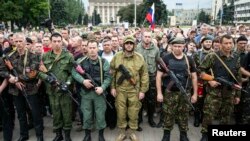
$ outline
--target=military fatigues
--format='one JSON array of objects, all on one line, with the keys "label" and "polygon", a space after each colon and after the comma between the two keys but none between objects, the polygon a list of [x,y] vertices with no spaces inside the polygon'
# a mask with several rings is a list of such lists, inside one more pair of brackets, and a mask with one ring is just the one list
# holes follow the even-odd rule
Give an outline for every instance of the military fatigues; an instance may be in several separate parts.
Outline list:
[{"label": "military fatigues", "polygon": [[[110,85],[111,81],[111,77],[109,73],[109,65],[108,61],[99,57],[98,58],[97,60],[92,60],[88,58],[84,59],[80,64],[83,69],[84,67],[85,73],[89,74],[93,79],[98,86],[102,87],[104,93],[100,95],[96,94],[94,88],[92,89],[88,89],[83,86],[83,81],[88,78],[85,78],[78,73],[77,73],[75,69],[72,70],[72,75],[75,80],[82,85],[80,94],[81,94],[82,99],[81,100],[81,109],[83,112],[83,129],[93,129],[93,115],[95,115],[96,121],[96,129],[101,130],[99,129],[104,129],[106,126],[105,117],[106,105],[104,96],[106,88]],[[81,57],[78,61],[82,59]]]},{"label": "military fatigues", "polygon": [[[190,109],[188,104],[183,95],[175,84],[171,86],[170,86],[173,80],[168,76],[167,78],[169,83],[167,85],[167,89],[163,91],[165,93],[163,101],[163,108],[165,119],[164,117],[164,122],[163,129],[167,131],[171,131],[172,130],[175,123],[175,118],[178,122],[179,126],[179,130],[186,133],[188,129],[188,121],[189,111]],[[174,55],[171,53],[172,54],[168,54],[165,56],[163,58],[164,63],[168,66],[169,70],[173,71],[176,76],[179,80],[184,88],[186,88],[187,82],[189,75],[187,62],[188,59],[188,61],[190,68],[190,72],[192,73],[196,72],[195,64],[192,58],[191,58],[187,56],[187,61],[185,57],[184,55],[182,59],[176,59]],[[164,72],[162,68],[158,70]]]},{"label": "military fatigues", "polygon": [[[141,103],[138,96],[140,91],[141,92],[145,93],[148,89],[148,73],[147,66],[142,56],[138,53],[134,52],[132,56],[128,57],[126,57],[124,52],[118,52],[111,61],[110,66],[112,73],[113,78],[112,81],[111,85],[111,89],[116,89],[117,96],[116,96],[115,100],[115,104],[117,111],[117,126],[120,128],[124,129],[128,126],[132,129],[136,130],[138,127],[138,113],[141,107]],[[135,88],[129,81],[125,79],[119,86],[117,83],[118,79],[120,78],[122,74],[118,69],[119,65],[121,65],[122,63],[132,76],[136,83],[136,84]],[[128,115],[129,120],[127,123],[127,113]]]},{"label": "military fatigues", "polygon": [[[209,85],[208,84],[207,94],[205,98],[204,107],[204,115],[203,119],[201,132],[206,134],[207,130],[207,126],[212,123],[213,118],[218,114],[218,113],[220,109],[220,123],[223,124],[229,124],[230,120],[230,117],[233,111],[233,106],[234,108],[233,102],[234,98],[240,96],[240,92],[236,92],[229,86],[227,86],[223,84],[221,84],[221,85],[215,88],[213,88]],[[200,71],[203,72],[207,72],[211,70],[212,68],[213,72],[215,78],[220,77],[222,77],[227,80],[235,83],[235,81],[215,55],[214,53],[211,53],[206,56],[204,60],[199,67]],[[240,65],[240,59],[232,53],[229,57],[224,56],[220,50],[217,54],[224,62],[232,72],[239,81],[240,79],[240,75],[239,71]]]},{"label": "military fatigues", "polygon": [[[203,116],[203,112],[204,100],[206,93],[206,88],[207,82],[204,81],[200,79],[198,79],[198,97],[197,101],[194,105],[195,109],[194,114],[194,126],[197,127],[199,126],[202,121]],[[197,67],[199,66],[204,59],[206,55],[214,51],[212,49],[208,50],[202,49],[200,50],[193,55],[193,58]]]},{"label": "military fatigues", "polygon": [[[66,130],[70,130],[72,127],[72,101],[70,97],[59,90],[56,87],[52,86],[48,83],[46,83],[46,91],[49,96],[50,104],[52,109],[53,119],[53,128],[55,132],[56,132],[62,129],[63,128],[66,132]],[[66,82],[71,83],[72,79],[71,75],[71,71],[73,66],[73,62],[74,60],[72,54],[64,50],[63,49],[59,57],[51,51],[45,54],[44,53],[43,59],[42,59],[45,66],[48,70],[50,72],[54,74],[60,82]],[[46,79],[48,75],[40,71],[39,76],[44,80]]]},{"label": "military fatigues", "polygon": [[[31,111],[33,119],[33,123],[35,128],[37,138],[38,137],[42,137],[43,135],[43,121],[41,111],[41,105],[39,105],[39,99],[37,94],[38,88],[36,84],[37,84],[38,80],[37,78],[31,78],[27,76],[30,71],[34,70],[38,70],[39,62],[39,58],[35,55],[25,50],[24,54],[20,56],[18,52],[16,51],[13,53],[11,52],[12,55],[8,54],[6,55],[9,55],[9,59],[11,62],[14,68],[18,74],[19,80],[21,82],[25,85],[25,90],[27,94],[27,99],[31,107]],[[9,84],[9,94],[12,94],[13,96],[14,103],[17,111],[20,127],[20,133],[21,137],[28,137],[28,129],[27,118],[26,114],[28,105],[26,107],[27,102],[23,94],[23,92],[18,89],[15,85],[16,84]],[[6,70],[7,72],[10,70]],[[0,64],[3,65],[5,64]]]},{"label": "military fatigues", "polygon": [[161,59],[160,58],[160,55],[159,48],[155,47],[153,43],[151,43],[150,47],[146,49],[142,46],[142,43],[139,43],[137,47],[136,49],[135,47],[135,51],[141,54],[143,57],[148,66],[149,80],[149,89],[146,93],[145,95],[145,99],[147,104],[148,114],[148,120],[151,126],[156,126],[153,124],[155,124],[153,120],[153,115],[155,111],[155,106],[156,88],[156,80],[157,60]]}]

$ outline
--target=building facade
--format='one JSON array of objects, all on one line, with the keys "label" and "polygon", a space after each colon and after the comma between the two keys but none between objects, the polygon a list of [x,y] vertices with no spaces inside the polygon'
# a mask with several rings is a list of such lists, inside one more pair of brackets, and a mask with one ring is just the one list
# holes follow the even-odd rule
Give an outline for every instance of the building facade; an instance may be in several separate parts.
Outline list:
[{"label": "building facade", "polygon": [[215,21],[218,21],[220,17],[221,16],[218,16],[220,9],[221,11],[222,5],[228,4],[226,5],[228,5],[234,0],[213,0],[212,3],[212,15],[211,13],[212,17],[212,22],[215,23]]},{"label": "building facade", "polygon": [[[99,15],[100,13],[101,20],[103,25],[104,24],[116,23],[118,24],[120,23],[119,16],[118,18],[117,14],[120,9],[121,8],[130,4],[134,4],[134,0],[89,0],[88,14],[91,15],[95,9]],[[138,4],[142,3],[143,0],[136,0],[136,4],[138,5]]]},{"label": "building facade", "polygon": [[192,25],[193,21],[196,20],[197,20],[198,14],[203,10],[205,13],[210,15],[211,13],[211,9],[209,8],[204,8],[202,9],[173,9],[174,16],[176,17],[176,24],[183,25]]},{"label": "building facade", "polygon": [[235,0],[234,4],[235,6],[235,11],[234,20],[235,18],[234,23],[237,24],[246,24],[250,25],[250,0]]}]

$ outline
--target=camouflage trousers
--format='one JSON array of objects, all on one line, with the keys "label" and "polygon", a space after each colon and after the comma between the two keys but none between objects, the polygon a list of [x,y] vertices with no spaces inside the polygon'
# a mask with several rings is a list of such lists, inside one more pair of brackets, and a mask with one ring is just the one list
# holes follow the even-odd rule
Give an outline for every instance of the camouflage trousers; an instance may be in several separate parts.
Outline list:
[{"label": "camouflage trousers", "polygon": [[70,97],[68,95],[59,93],[54,93],[50,95],[49,94],[49,98],[52,110],[53,118],[53,127],[54,131],[58,130],[59,129],[70,130],[72,127],[72,101]]},{"label": "camouflage trousers", "polygon": [[233,102],[234,98],[234,95],[233,95],[229,92],[226,93],[221,95],[215,94],[207,94],[205,98],[204,105],[203,113],[204,113],[202,124],[202,128],[201,131],[202,133],[206,133],[207,131],[208,125],[211,125],[214,118],[215,117],[220,114],[219,118],[220,124],[229,124],[230,122],[231,116],[233,112],[234,106]]},{"label": "camouflage trousers", "polygon": [[185,131],[185,133],[188,129],[188,122],[189,110],[190,108],[186,101],[184,96],[179,92],[165,92],[163,104],[164,120],[163,129],[171,131],[172,130],[175,123],[175,121],[176,119],[179,127],[180,132],[181,131]]},{"label": "camouflage trousers", "polygon": [[[115,101],[115,105],[117,112],[117,126],[120,128],[126,128],[127,126],[128,125],[130,129],[132,129],[136,130],[138,127],[138,114],[142,105],[140,101],[138,96],[139,92],[129,92],[121,91],[117,90],[117,95]],[[128,120],[127,122],[127,118],[128,116]]]}]

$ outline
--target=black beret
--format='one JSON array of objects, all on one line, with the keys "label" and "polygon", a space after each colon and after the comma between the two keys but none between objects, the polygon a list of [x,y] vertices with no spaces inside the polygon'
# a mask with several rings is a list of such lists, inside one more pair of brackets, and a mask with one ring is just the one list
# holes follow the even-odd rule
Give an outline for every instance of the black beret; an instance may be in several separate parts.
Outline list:
[{"label": "black beret", "polygon": [[240,36],[237,40],[236,42],[238,43],[240,41],[248,41],[248,39],[244,36]]}]

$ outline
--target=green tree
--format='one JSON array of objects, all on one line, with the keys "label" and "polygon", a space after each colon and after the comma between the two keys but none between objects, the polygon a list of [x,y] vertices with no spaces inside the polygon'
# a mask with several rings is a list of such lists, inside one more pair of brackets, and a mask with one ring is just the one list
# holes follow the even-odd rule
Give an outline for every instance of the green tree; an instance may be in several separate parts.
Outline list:
[{"label": "green tree", "polygon": [[230,5],[223,5],[223,13],[222,24],[233,24],[234,18],[234,1],[231,1]]},{"label": "green tree", "polygon": [[92,24],[95,25],[99,25],[97,24],[101,23],[101,21],[100,14],[97,14],[97,12],[95,8],[92,15]]},{"label": "green tree", "polygon": [[196,22],[201,23],[205,23],[209,24],[211,22],[210,15],[206,13],[205,13],[202,9],[198,15],[198,21]]},{"label": "green tree", "polygon": [[[153,0],[147,1],[149,0],[144,0],[141,4],[137,5],[137,11],[136,9],[137,17],[137,23],[138,25],[142,25],[143,23],[150,24],[144,20],[147,20],[145,19],[148,9],[153,5],[151,4],[155,3],[155,24],[161,25],[162,24],[167,24],[168,18],[168,12],[165,5],[162,0]],[[127,21],[132,24],[134,21],[134,4],[130,4],[132,5],[129,5],[120,9],[118,12],[117,16],[120,16],[121,19],[119,20],[123,21]]]},{"label": "green tree", "polygon": [[85,14],[83,20],[83,25],[88,25],[89,19],[88,14]]}]

